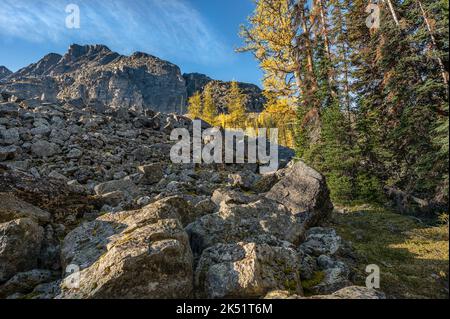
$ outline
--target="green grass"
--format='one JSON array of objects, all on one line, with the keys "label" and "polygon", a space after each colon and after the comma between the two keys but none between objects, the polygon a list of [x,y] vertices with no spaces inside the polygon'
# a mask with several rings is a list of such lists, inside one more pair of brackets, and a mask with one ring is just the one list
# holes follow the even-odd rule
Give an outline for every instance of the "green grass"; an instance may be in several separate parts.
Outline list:
[{"label": "green grass", "polygon": [[410,217],[398,214],[384,208],[365,206],[346,207],[348,212],[344,214],[334,212],[331,224],[343,238],[351,243],[358,256],[357,265],[355,269],[357,284],[364,285],[366,276],[365,269],[368,264],[377,264],[381,271],[381,290],[387,294],[388,298],[449,298],[448,290],[449,268],[449,235],[448,224],[440,225],[428,225]]}]

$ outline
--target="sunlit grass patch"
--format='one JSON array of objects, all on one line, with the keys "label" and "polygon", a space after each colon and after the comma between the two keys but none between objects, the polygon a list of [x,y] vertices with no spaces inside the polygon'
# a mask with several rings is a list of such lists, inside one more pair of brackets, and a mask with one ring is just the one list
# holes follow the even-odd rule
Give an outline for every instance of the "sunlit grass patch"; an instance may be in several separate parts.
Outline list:
[{"label": "sunlit grass patch", "polygon": [[381,289],[391,298],[448,298],[449,249],[448,232],[448,224],[440,225],[428,225],[414,218],[401,215],[380,207],[360,206],[346,208],[347,213],[334,213],[332,221],[333,226],[344,239],[351,242],[358,256],[358,264],[355,270],[357,277],[358,284],[364,285],[366,276],[365,269],[368,264],[377,264],[381,271]]}]

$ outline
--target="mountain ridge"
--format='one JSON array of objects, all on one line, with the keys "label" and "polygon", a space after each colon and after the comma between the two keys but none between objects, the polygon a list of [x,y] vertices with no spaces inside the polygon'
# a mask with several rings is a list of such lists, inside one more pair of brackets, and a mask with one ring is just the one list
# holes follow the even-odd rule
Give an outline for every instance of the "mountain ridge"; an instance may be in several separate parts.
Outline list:
[{"label": "mountain ridge", "polygon": [[[24,99],[45,102],[67,101],[80,105],[94,106],[100,111],[109,108],[114,109],[125,108],[140,112],[146,109],[168,113],[186,113],[188,98],[198,91],[202,91],[207,83],[213,82],[218,111],[226,112],[226,94],[231,82],[219,81],[199,73],[182,74],[180,67],[173,63],[144,52],[136,52],[130,55],[122,55],[111,50],[106,45],[84,45],[72,44],[64,55],[53,53],[48,54],[38,61],[20,69],[16,72],[5,75],[0,86],[0,92],[17,96]],[[260,88],[254,84],[244,83],[238,83],[246,97],[246,107],[249,112],[262,112],[265,101]]]}]

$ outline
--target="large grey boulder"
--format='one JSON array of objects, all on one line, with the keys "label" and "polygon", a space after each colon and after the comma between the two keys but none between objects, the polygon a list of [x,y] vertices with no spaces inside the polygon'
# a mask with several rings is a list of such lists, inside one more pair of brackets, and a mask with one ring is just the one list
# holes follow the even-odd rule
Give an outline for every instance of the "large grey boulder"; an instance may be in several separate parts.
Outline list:
[{"label": "large grey boulder", "polygon": [[239,205],[222,203],[218,212],[213,214],[205,215],[186,227],[186,229],[190,236],[191,244],[193,250],[195,254],[199,254],[205,249],[219,243],[256,242],[274,245],[278,245],[283,242],[297,244],[305,230],[302,221],[301,215],[292,214],[287,208],[282,205],[267,199],[262,198],[257,201]]},{"label": "large grey boulder", "polygon": [[36,268],[44,234],[44,230],[34,220],[27,218],[22,218],[0,224],[0,283],[5,282],[17,273],[27,271]]},{"label": "large grey boulder", "polygon": [[[62,259],[64,267],[79,267],[80,272],[69,276],[62,282],[61,287],[62,291],[58,298],[179,298],[188,298],[192,295],[193,285],[193,259],[187,235],[178,219],[171,218],[177,215],[171,209],[153,209],[149,208],[136,211],[107,214],[90,223],[86,223],[73,231],[65,238],[62,249]],[[72,276],[79,276],[79,286],[72,287]]]},{"label": "large grey boulder", "polygon": [[313,226],[318,222],[324,219],[330,215],[333,209],[333,205],[330,199],[330,193],[326,183],[325,177],[315,170],[300,161],[289,165],[284,171],[284,175],[270,190],[266,195],[266,197],[284,205],[290,210],[295,213],[300,213],[304,215],[305,223],[307,227]]},{"label": "large grey boulder", "polygon": [[268,292],[277,289],[289,290],[293,293],[302,294],[302,290],[299,275],[296,269],[298,262],[295,250],[283,247],[272,247],[264,244],[246,243],[238,243],[234,244],[219,244],[209,248],[203,253],[195,273],[195,283],[199,298],[254,298],[263,296]]}]

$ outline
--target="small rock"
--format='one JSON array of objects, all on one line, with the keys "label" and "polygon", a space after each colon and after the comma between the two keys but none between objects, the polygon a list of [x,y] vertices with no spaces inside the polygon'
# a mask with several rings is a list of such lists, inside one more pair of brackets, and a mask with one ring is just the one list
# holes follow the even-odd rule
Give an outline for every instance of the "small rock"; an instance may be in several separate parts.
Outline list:
[{"label": "small rock", "polygon": [[6,147],[0,147],[0,162],[8,160],[13,160],[17,155],[19,151],[19,148],[15,146],[8,146]]},{"label": "small rock", "polygon": [[81,150],[77,149],[71,149],[67,155],[67,158],[72,159],[78,159],[82,157],[83,153]]},{"label": "small rock", "polygon": [[18,144],[20,140],[19,130],[16,128],[10,128],[12,129],[0,130],[0,144],[12,145],[13,144]]},{"label": "small rock", "polygon": [[126,179],[121,179],[123,180],[116,180],[103,183],[97,185],[94,189],[96,194],[99,195],[103,195],[117,191],[121,191],[124,193],[131,195],[138,193],[138,189],[134,183],[130,180]]},{"label": "small rock", "polygon": [[55,155],[60,151],[58,146],[56,144],[48,142],[43,140],[40,140],[36,142],[31,146],[31,150],[33,154],[39,157],[49,157]]},{"label": "small rock", "polygon": [[143,173],[143,177],[141,181],[142,184],[149,185],[155,184],[159,182],[164,176],[165,165],[161,163],[155,163],[153,164],[152,164],[141,166],[137,169],[142,173]]}]

